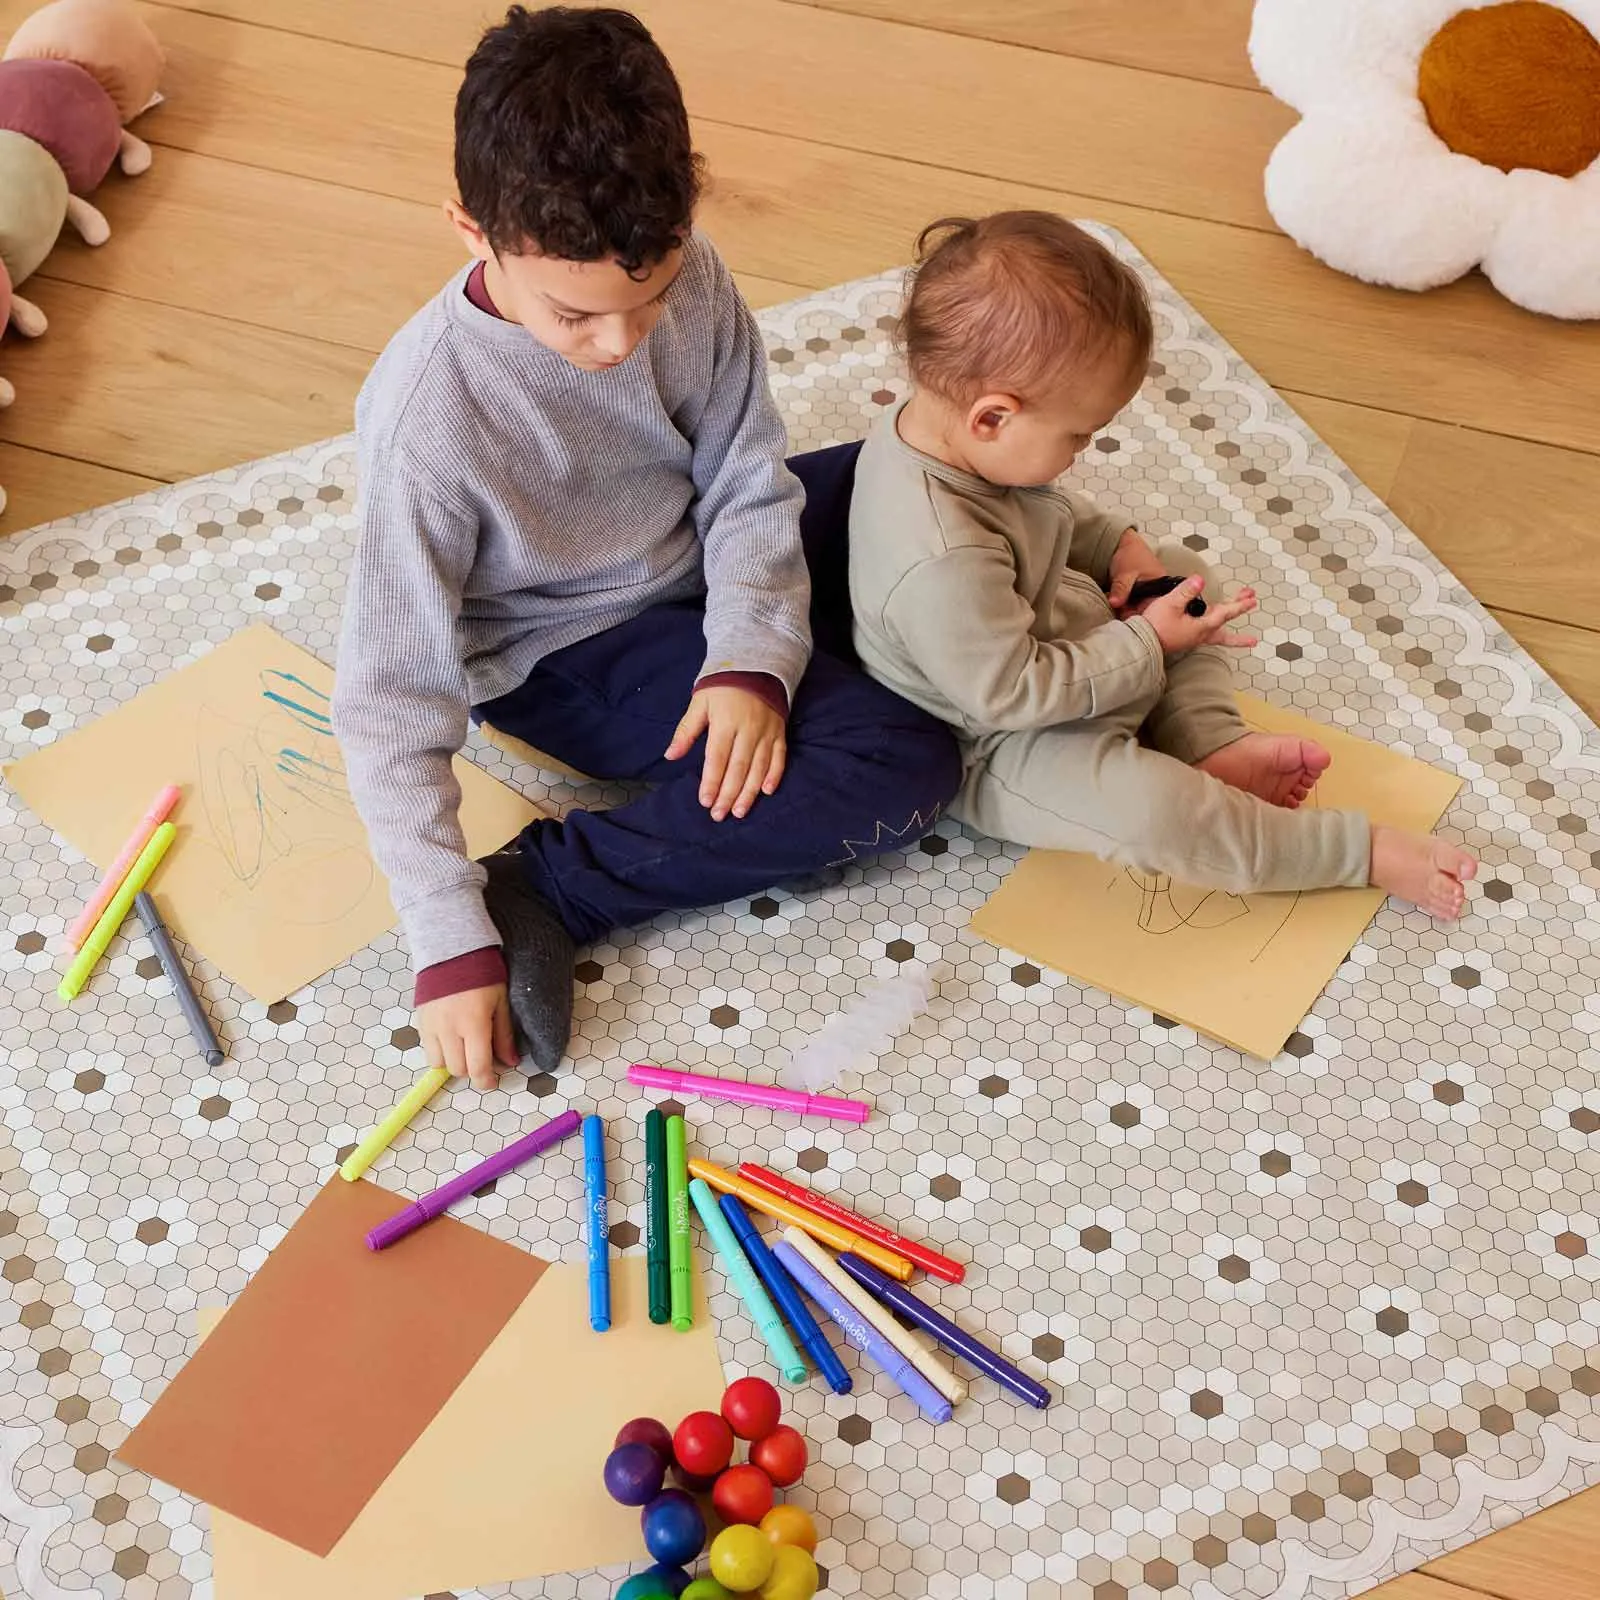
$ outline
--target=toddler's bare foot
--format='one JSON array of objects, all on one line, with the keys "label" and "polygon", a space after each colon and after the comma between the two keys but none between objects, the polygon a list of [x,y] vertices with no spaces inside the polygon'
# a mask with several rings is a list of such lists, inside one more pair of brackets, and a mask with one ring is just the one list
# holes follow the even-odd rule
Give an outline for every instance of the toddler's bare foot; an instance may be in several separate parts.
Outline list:
[{"label": "toddler's bare foot", "polygon": [[1370,879],[1376,886],[1438,918],[1455,921],[1462,913],[1465,902],[1465,884],[1477,874],[1477,862],[1468,852],[1432,836],[1412,833],[1376,824],[1372,829]]},{"label": "toddler's bare foot", "polygon": [[1252,731],[1197,763],[1199,770],[1270,803],[1292,809],[1302,804],[1333,760],[1328,751],[1315,742],[1288,735],[1272,735]]}]

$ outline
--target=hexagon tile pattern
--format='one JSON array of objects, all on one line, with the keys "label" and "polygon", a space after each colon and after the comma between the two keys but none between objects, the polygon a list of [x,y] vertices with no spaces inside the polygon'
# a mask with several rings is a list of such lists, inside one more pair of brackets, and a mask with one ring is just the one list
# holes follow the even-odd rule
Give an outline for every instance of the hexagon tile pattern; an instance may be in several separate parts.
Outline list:
[{"label": "hexagon tile pattern", "polygon": [[[966,923],[1018,854],[949,824],[834,885],[671,918],[583,953],[573,1054],[558,1072],[445,1095],[379,1165],[383,1182],[416,1193],[569,1103],[600,1111],[619,1137],[612,1243],[640,1248],[643,1097],[622,1083],[630,1060],[768,1076],[862,983],[922,960],[938,980],[931,1010],[852,1088],[877,1105],[867,1128],[805,1127],[757,1110],[688,1105],[694,1144],[716,1161],[759,1158],[972,1263],[967,1284],[936,1299],[1055,1389],[1057,1404],[1037,1415],[979,1379],[954,1423],[933,1429],[880,1379],[835,1398],[815,1382],[788,1397],[816,1458],[797,1499],[820,1513],[828,1594],[1014,1600],[1344,1596],[1600,1477],[1600,1238],[1596,964],[1600,734],[1147,264],[1116,240],[1152,283],[1161,335],[1157,366],[1134,406],[1085,455],[1084,486],[1160,539],[1194,548],[1261,595],[1263,647],[1238,664],[1244,687],[1460,772],[1466,785],[1445,829],[1481,854],[1484,872],[1459,927],[1384,908],[1277,1061],[1261,1065],[977,940]],[[222,1068],[197,1068],[173,1002],[141,939],[118,939],[79,1004],[56,1005],[53,946],[96,874],[0,791],[0,1365],[0,1590],[30,1600],[210,1600],[204,1510],[110,1458],[192,1347],[195,1309],[236,1296],[340,1156],[419,1068],[405,958],[393,934],[279,1005],[259,1007],[187,951],[229,1054]],[[15,757],[80,725],[259,617],[330,660],[353,535],[351,442],[339,439],[156,493],[0,544],[0,755]],[[799,449],[855,437],[904,387],[888,341],[899,279],[886,275],[764,314],[777,392]],[[567,1145],[462,1207],[476,1227],[581,1261],[582,1186]],[[765,1370],[764,1350],[715,1267],[705,1267],[730,1371]],[[470,757],[553,805],[614,800],[512,762],[473,735]],[[601,1600],[614,1572],[497,1587],[494,1595]]]}]

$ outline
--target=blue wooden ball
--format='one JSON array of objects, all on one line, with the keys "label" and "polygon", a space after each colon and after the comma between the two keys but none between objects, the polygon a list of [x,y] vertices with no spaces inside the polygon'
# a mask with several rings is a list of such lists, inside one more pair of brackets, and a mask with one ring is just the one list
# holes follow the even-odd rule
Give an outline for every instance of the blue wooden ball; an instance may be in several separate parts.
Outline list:
[{"label": "blue wooden ball", "polygon": [[654,1560],[664,1566],[687,1566],[699,1555],[706,1542],[706,1526],[703,1514],[691,1496],[681,1490],[670,1489],[658,1494],[645,1508],[641,1515],[641,1526],[647,1550]]}]

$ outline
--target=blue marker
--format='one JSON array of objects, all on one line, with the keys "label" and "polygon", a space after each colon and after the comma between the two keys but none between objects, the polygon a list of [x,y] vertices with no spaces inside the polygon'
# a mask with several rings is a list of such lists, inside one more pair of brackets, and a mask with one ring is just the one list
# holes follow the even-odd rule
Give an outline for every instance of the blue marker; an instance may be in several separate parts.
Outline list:
[{"label": "blue marker", "polygon": [[767,1246],[738,1198],[730,1193],[720,1196],[720,1204],[738,1242],[777,1306],[791,1326],[803,1350],[838,1395],[851,1392],[853,1385],[850,1375],[800,1296],[797,1287]]},{"label": "blue marker", "polygon": [[584,1116],[582,1124],[587,1211],[589,1220],[589,1287],[591,1328],[595,1331],[607,1331],[611,1325],[607,1227],[607,1209],[604,1124],[599,1115]]}]

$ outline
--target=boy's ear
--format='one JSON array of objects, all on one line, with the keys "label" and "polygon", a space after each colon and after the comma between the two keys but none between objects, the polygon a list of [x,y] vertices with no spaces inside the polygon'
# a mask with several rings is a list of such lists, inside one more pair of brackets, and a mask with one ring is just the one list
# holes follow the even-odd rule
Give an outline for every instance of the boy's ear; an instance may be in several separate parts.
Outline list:
[{"label": "boy's ear", "polygon": [[993,443],[1020,411],[1022,405],[1016,396],[1000,393],[990,393],[980,397],[972,403],[967,414],[967,428],[975,439],[985,443]]},{"label": "boy's ear", "polygon": [[444,203],[444,212],[451,225],[473,256],[485,262],[494,258],[494,251],[483,231],[476,222],[465,210],[458,201],[449,200]]}]

